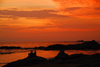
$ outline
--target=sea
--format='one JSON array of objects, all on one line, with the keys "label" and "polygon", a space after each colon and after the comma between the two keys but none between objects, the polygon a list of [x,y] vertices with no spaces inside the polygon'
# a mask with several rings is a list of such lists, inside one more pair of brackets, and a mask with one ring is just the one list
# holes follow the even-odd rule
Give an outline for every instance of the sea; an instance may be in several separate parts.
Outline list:
[{"label": "sea", "polygon": [[[34,53],[34,49],[4,49],[0,49],[0,67],[2,67],[2,66],[7,64],[8,63],[19,60],[26,58],[28,56],[28,52],[29,54],[31,50],[33,50]],[[50,45],[59,44],[67,45],[72,44],[80,44],[83,42],[69,41],[56,41],[54,42],[0,42],[0,47],[3,46],[12,46],[19,47],[17,46],[24,48],[30,48],[34,47],[45,46],[45,47]],[[36,50],[36,55],[41,57],[48,58],[46,59],[54,58],[59,52],[59,50]],[[69,55],[76,54],[80,54],[81,53],[89,55],[97,53],[100,53],[100,50],[65,50],[65,54],[66,53]],[[98,43],[100,44],[100,40]]]}]

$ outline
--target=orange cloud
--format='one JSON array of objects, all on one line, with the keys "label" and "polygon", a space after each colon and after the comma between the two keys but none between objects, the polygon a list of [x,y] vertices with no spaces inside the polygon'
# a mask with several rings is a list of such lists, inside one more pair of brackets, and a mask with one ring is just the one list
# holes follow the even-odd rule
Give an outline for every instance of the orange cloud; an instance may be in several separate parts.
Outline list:
[{"label": "orange cloud", "polygon": [[90,6],[94,7],[92,6],[97,7],[98,5],[98,8],[100,4],[100,0],[54,0],[52,1],[57,2],[58,5],[62,8],[75,7],[92,7]]},{"label": "orange cloud", "polygon": [[94,17],[100,17],[100,0],[54,0],[52,1],[56,2],[59,7],[61,11],[65,12],[69,12],[69,14],[71,14],[73,16],[81,16]]},{"label": "orange cloud", "polygon": [[[0,14],[3,15],[3,16],[0,16],[1,18],[5,17],[10,18],[6,15],[8,15],[12,18],[13,17],[29,17],[41,19],[42,18],[55,17],[66,17],[68,16],[54,14],[51,12],[57,12],[59,11],[51,10],[47,10],[33,11],[22,11],[8,10],[0,10]],[[4,16],[4,15],[5,15],[6,16]]]}]

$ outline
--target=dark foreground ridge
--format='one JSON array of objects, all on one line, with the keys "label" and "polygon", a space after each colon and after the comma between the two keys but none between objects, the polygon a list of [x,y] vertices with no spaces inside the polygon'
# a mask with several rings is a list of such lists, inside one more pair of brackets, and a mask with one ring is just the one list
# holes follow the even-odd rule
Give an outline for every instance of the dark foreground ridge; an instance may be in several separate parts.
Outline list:
[{"label": "dark foreground ridge", "polygon": [[47,59],[37,56],[36,55],[36,50],[33,54],[32,50],[30,54],[29,52],[29,56],[27,58],[13,62],[9,63],[8,64],[3,66],[4,67],[16,67],[25,66],[29,66],[35,64],[40,64],[45,61],[47,60]]},{"label": "dark foreground ridge", "polygon": [[[100,54],[87,55],[83,54],[77,54],[69,55],[65,53],[63,49],[61,49],[59,53],[58,52],[57,56],[52,59],[47,60],[47,59],[40,57],[36,56],[36,50],[33,54],[32,50],[30,54],[29,52],[29,56],[27,58],[20,60],[10,63],[7,63],[9,64],[2,66],[5,67],[54,67],[58,65],[58,67],[100,67]],[[74,66],[71,66],[72,65]]]}]

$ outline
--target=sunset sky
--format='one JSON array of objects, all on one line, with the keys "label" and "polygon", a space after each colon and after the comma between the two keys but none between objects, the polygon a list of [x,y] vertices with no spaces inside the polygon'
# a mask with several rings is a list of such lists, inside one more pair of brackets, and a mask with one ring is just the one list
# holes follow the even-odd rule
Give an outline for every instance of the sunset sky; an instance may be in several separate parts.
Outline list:
[{"label": "sunset sky", "polygon": [[93,40],[100,41],[100,0],[0,0],[0,42],[30,42],[47,41],[69,41],[86,40]]}]

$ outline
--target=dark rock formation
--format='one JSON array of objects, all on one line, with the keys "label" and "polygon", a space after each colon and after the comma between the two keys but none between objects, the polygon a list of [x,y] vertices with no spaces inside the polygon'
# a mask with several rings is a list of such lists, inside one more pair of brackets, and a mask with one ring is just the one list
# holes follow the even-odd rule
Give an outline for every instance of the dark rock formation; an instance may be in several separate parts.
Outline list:
[{"label": "dark rock formation", "polygon": [[69,55],[68,57],[68,54],[65,53],[63,49],[61,49],[59,53],[58,52],[57,56],[52,59],[49,59],[50,63],[56,64],[60,64],[64,63],[65,60],[68,59]]},{"label": "dark rock formation", "polygon": [[45,50],[56,50],[65,49],[66,45],[60,44],[54,44],[56,45],[51,45],[46,47]]},{"label": "dark rock formation", "polygon": [[99,50],[100,48],[100,44],[99,44],[94,40],[90,41],[83,42],[82,44],[80,44],[69,45],[57,44],[48,46],[43,50],[58,50],[62,49],[69,50]]},{"label": "dark rock formation", "polygon": [[[65,63],[70,64],[78,64],[79,66],[78,67],[93,67],[91,66],[96,67],[94,66],[99,67],[100,67],[100,63],[99,65],[100,61],[100,54],[99,53],[97,54],[89,55],[81,54],[77,54],[69,55],[65,53],[64,54],[64,50],[60,50],[60,51],[55,58],[48,60],[51,62],[49,63],[58,64],[67,64]],[[92,63],[94,64],[91,64]],[[82,65],[83,65],[84,66],[82,66]],[[87,65],[88,66],[86,66],[86,65]]]},{"label": "dark rock formation", "polygon": [[[32,50],[31,52],[27,58],[13,62],[9,63],[8,64],[3,66],[4,67],[17,67],[24,66],[28,66],[36,64],[40,64],[47,60],[47,59],[41,57],[35,56],[37,55],[33,53],[32,54]],[[34,52],[36,53],[36,51]],[[32,55],[34,54],[34,56]]]},{"label": "dark rock formation", "polygon": [[54,59],[63,59],[63,60],[68,58],[68,54],[65,53],[63,49],[60,50],[60,51]]},{"label": "dark rock formation", "polygon": [[34,54],[32,50],[28,55],[28,57],[36,57],[36,52],[35,50]]},{"label": "dark rock formation", "polygon": [[98,54],[100,53],[91,55],[77,54],[69,55],[65,53],[63,49],[61,49],[59,53],[58,52],[57,56],[52,59],[47,60],[44,58],[36,56],[36,50],[33,54],[32,50],[30,54],[29,52],[29,56],[27,58],[20,60],[10,63],[7,63],[9,64],[2,66],[5,67],[15,67],[28,66],[32,65],[32,66],[36,64],[38,65],[39,64],[45,64],[43,65],[50,64],[78,64],[79,66],[77,67],[100,67],[100,54]]},{"label": "dark rock formation", "polygon": [[76,42],[85,42],[83,40],[79,40]]},{"label": "dark rock formation", "polygon": [[11,46],[1,46],[0,49],[21,49],[21,47],[17,46],[19,47]]},{"label": "dark rock formation", "polygon": [[70,55],[68,59],[71,59],[69,60],[74,59],[85,57],[89,55],[81,54],[72,54],[74,55]]}]

